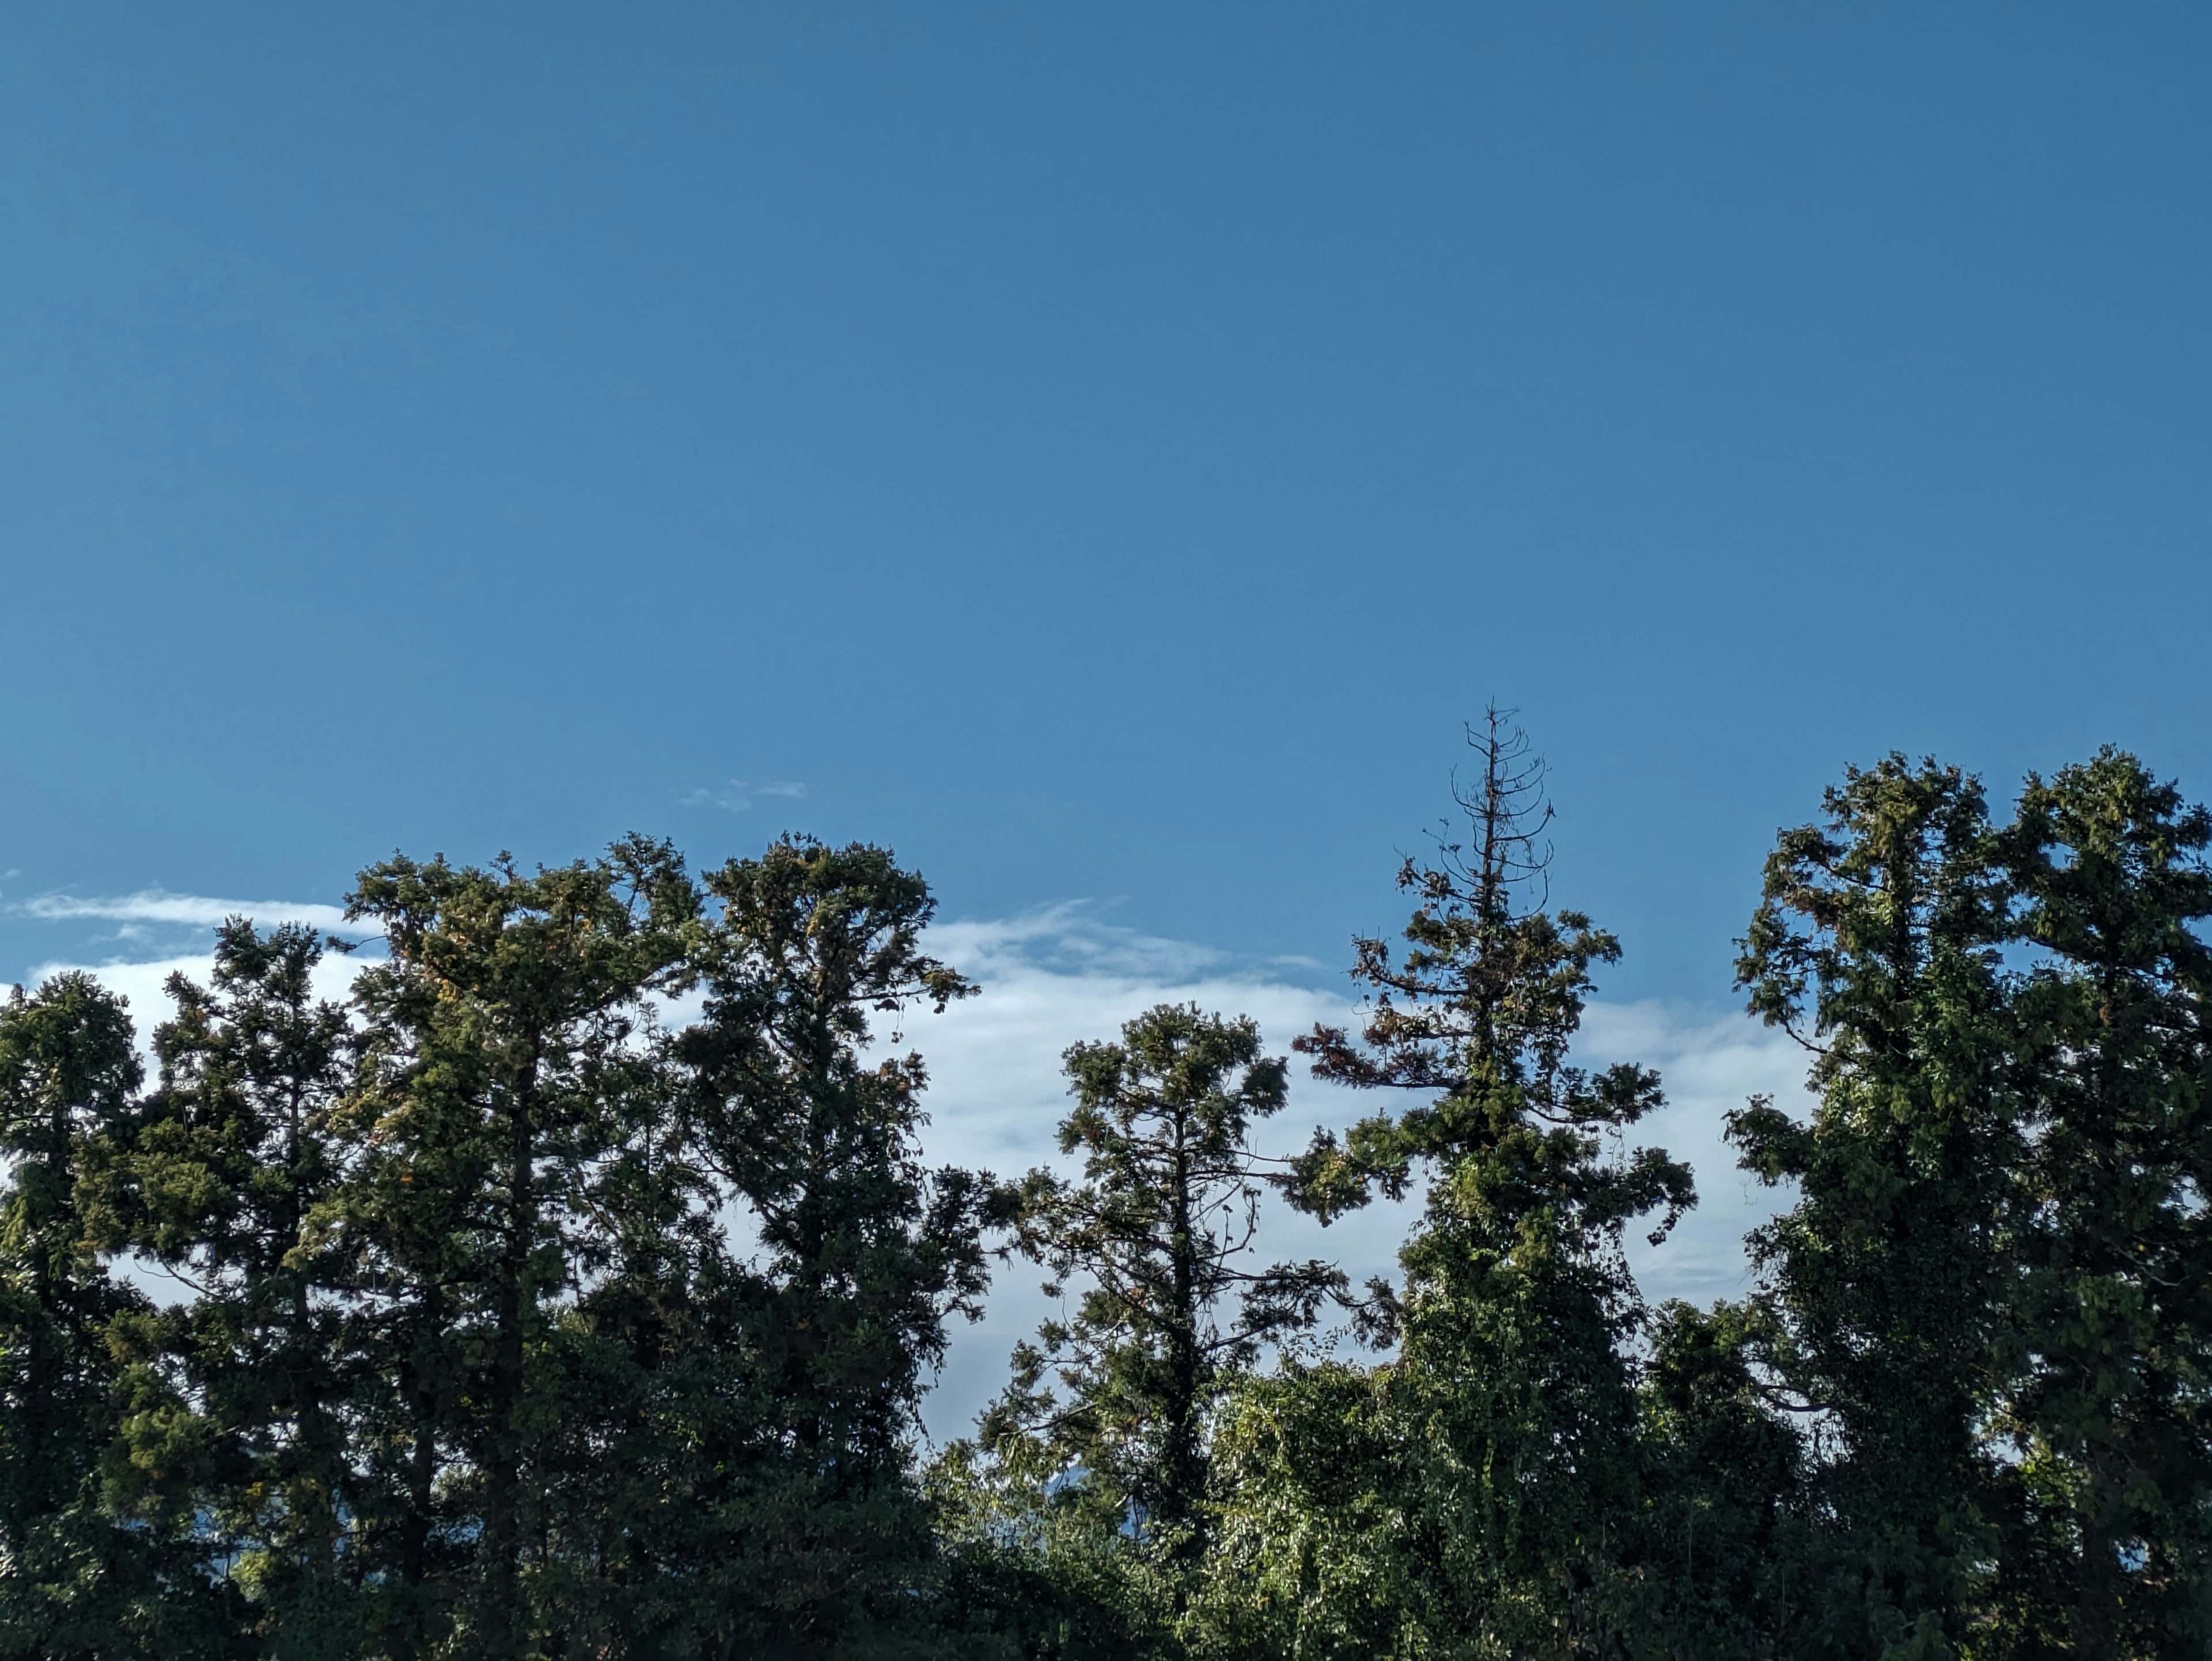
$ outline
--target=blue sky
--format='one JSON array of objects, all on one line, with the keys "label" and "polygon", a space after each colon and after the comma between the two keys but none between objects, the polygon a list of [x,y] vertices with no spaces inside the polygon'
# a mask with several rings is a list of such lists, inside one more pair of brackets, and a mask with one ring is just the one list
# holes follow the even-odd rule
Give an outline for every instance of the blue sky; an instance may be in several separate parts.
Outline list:
[{"label": "blue sky", "polygon": [[[2182,5],[923,7],[14,7],[0,27],[0,982],[58,961],[105,963],[141,1004],[227,905],[326,917],[356,868],[394,849],[563,861],[640,828],[716,861],[789,827],[888,842],[931,876],[988,992],[939,1042],[939,1147],[1010,1167],[1048,1146],[1058,1049],[1167,994],[1255,1007],[1278,1040],[1341,998],[1346,937],[1401,916],[1389,875],[1443,808],[1462,722],[1492,697],[1516,706],[1557,770],[1557,894],[1623,935],[1593,1043],[1663,1062],[1709,1202],[1658,1287],[1718,1289],[1752,1196],[1714,1138],[1746,1090],[1790,1088],[1795,1058],[1729,1016],[1730,959],[1776,827],[1806,818],[1844,762],[1929,750],[2010,782],[2118,740],[2199,794],[2212,788],[2203,646],[2212,508],[2212,13]],[[957,1425],[1033,1312],[1016,1300],[956,1360],[940,1419]],[[1388,1263],[1388,1228],[1350,1252]]]},{"label": "blue sky", "polygon": [[[1350,930],[1389,924],[1394,860],[1440,809],[1462,720],[1493,696],[1518,705],[1558,770],[1561,890],[1624,934],[1619,993],[1720,1003],[1763,849],[1847,760],[1931,748],[2004,781],[2117,739],[2203,790],[2212,265],[2212,18],[2183,6],[991,7],[862,7],[13,8],[0,18],[0,865],[8,898],[139,890],[326,898],[390,849],[566,859],[635,826],[719,858],[787,825],[889,841],[934,878],[951,916],[983,919],[1083,896],[1149,932],[1337,965]],[[76,949],[54,921],[0,917],[0,973]]]}]

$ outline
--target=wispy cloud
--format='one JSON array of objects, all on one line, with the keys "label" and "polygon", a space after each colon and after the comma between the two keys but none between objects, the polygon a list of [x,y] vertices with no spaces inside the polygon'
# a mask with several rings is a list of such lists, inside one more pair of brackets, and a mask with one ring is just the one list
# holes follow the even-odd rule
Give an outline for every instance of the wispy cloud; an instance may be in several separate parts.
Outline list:
[{"label": "wispy cloud", "polygon": [[156,888],[119,897],[90,897],[54,894],[41,895],[9,908],[17,913],[46,920],[104,920],[128,923],[213,927],[234,916],[244,916],[265,928],[289,922],[324,928],[339,928],[348,926],[343,908],[327,904],[274,900],[252,901],[169,893]]},{"label": "wispy cloud", "polygon": [[728,780],[718,785],[697,787],[680,799],[680,805],[686,806],[708,806],[732,812],[748,812],[756,800],[762,798],[803,799],[808,794],[805,783],[793,781],[779,781],[752,784],[742,780]]}]

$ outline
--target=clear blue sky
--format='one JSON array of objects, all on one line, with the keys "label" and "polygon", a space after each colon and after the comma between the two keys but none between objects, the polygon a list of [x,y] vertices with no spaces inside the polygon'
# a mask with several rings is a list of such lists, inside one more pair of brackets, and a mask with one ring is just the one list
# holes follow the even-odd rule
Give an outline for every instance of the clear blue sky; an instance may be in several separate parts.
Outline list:
[{"label": "clear blue sky", "polygon": [[[2115,739],[2212,794],[2206,639],[2212,466],[2212,10],[1959,3],[1955,5],[12,7],[0,13],[0,797],[1,902],[138,890],[325,900],[389,849],[564,860],[635,827],[719,858],[790,825],[891,842],[969,918],[1088,895],[1131,925],[1231,950],[1344,961],[1346,935],[1395,918],[1389,871],[1441,806],[1462,721],[1493,696],[1516,704],[1557,769],[1562,897],[1597,912],[1630,949],[1607,993],[1720,1002],[1764,848],[1848,760],[1931,749],[2006,782]],[[0,980],[73,946],[20,910],[0,916]]]}]

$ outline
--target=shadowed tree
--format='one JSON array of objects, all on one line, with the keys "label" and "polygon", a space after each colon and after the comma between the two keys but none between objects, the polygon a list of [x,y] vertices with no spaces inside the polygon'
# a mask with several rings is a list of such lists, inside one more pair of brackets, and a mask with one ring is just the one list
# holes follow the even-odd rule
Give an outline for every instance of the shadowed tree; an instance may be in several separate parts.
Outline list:
[{"label": "shadowed tree", "polygon": [[349,1518],[356,1513],[345,1406],[358,1378],[349,1353],[349,1267],[323,1223],[344,1174],[330,1118],[349,1077],[350,1029],[342,1008],[315,998],[312,978],[323,949],[313,930],[284,926],[264,936],[235,917],[219,929],[211,980],[204,988],[180,974],[167,983],[175,1013],[154,1032],[161,1082],[118,1142],[106,1193],[111,1227],[143,1255],[165,1265],[198,1294],[171,1323],[158,1361],[189,1415],[143,1418],[135,1427],[129,1470],[140,1491],[175,1490],[172,1502],[195,1508],[254,1605],[255,1623],[274,1653],[335,1657],[356,1652],[361,1616],[344,1546]]},{"label": "shadowed tree", "polygon": [[1180,1556],[1202,1550],[1201,1505],[1206,1489],[1206,1415],[1224,1381],[1249,1368],[1265,1346],[1310,1327],[1326,1302],[1347,1300],[1342,1272],[1318,1261],[1247,1269],[1269,1162],[1250,1147],[1250,1127],[1285,1104],[1286,1063],[1265,1056],[1255,1022],[1202,1013],[1195,1006],[1163,1005],[1125,1024],[1120,1043],[1079,1043],[1065,1053],[1075,1108],[1059,1129],[1062,1152],[1084,1154],[1082,1180],[1069,1183],[1040,1171],[1030,1179],[1018,1236],[1021,1250],[1050,1270],[1048,1296],[1081,1281],[1074,1313],[1042,1327],[1039,1342],[1017,1348],[1012,1385],[983,1420],[983,1440],[1015,1473],[1039,1481],[1075,1469],[1115,1515],[1134,1514],[1145,1536],[1165,1538]]},{"label": "shadowed tree", "polygon": [[1359,1122],[1342,1140],[1322,1132],[1291,1176],[1293,1199],[1326,1219],[1381,1194],[1403,1196],[1417,1168],[1431,1173],[1423,1214],[1405,1248],[1401,1350],[1375,1401],[1394,1455],[1393,1490],[1375,1513],[1375,1549],[1403,1561],[1373,1571],[1405,1586],[1406,1641],[1533,1656],[1579,1654],[1624,1621],[1613,1519],[1635,1507],[1637,1402],[1626,1345],[1642,1326],[1642,1306],[1621,1252],[1628,1223],[1658,1210],[1662,1233],[1693,1199],[1689,1170],[1655,1149],[1611,1152],[1608,1141],[1661,1104],[1656,1075],[1626,1062],[1593,1074],[1568,1062],[1595,968],[1618,958],[1618,944],[1578,913],[1540,910],[1549,853],[1543,767],[1504,711],[1469,733],[1480,773],[1457,797],[1468,831],[1440,838],[1434,862],[1405,861],[1399,882],[1419,897],[1401,956],[1377,938],[1356,941],[1355,977],[1371,989],[1361,1035],[1323,1026],[1297,1042],[1320,1079],[1418,1094],[1414,1106]]},{"label": "shadowed tree", "polygon": [[987,1177],[922,1166],[917,1141],[926,1075],[919,1055],[873,1050],[876,1025],[917,1005],[939,1011],[974,989],[920,946],[933,907],[926,883],[879,848],[783,839],[757,860],[731,861],[703,879],[721,910],[696,936],[690,964],[707,993],[702,1017],[676,1045],[688,1076],[688,1141],[752,1229],[756,1250],[735,1310],[746,1397],[736,1406],[713,1580],[724,1591],[726,1652],[828,1656],[914,1629],[935,1552],[907,1452],[927,1372],[944,1357],[949,1315],[977,1316],[987,1282],[982,1230],[1005,1208]]},{"label": "shadowed tree", "polygon": [[368,1453],[382,1485],[367,1518],[374,1568],[390,1585],[380,1641],[393,1652],[522,1657],[562,1617],[538,1594],[541,1582],[558,1585],[559,1520],[546,1511],[547,1460],[562,1432],[567,1319],[579,1290],[600,1269],[612,1227],[605,1179],[641,1132],[668,1111],[650,1032],[650,995],[675,979],[698,904],[672,849],[633,837],[599,861],[523,873],[504,857],[489,870],[396,857],[361,874],[348,914],[380,928],[391,954],[356,982],[364,1028],[362,1068],[344,1109],[358,1162],[343,1225],[367,1255],[367,1308],[389,1390]]},{"label": "shadowed tree", "polygon": [[1945,1656],[1965,1640],[1996,1555],[2008,1481],[1978,1433],[2010,1342],[2007,1300],[2021,1147],[2014,1042],[1998,949],[2009,931],[2008,893],[1979,785],[1954,769],[1892,757],[1827,792],[1826,822],[1784,833],[1772,856],[1738,971],[1753,1010],[1808,1044],[1819,1104],[1806,1124],[1762,1101],[1731,1118],[1745,1166],[1797,1192],[1792,1207],[1752,1237],[1771,1367],[1792,1403],[1826,1432],[1819,1492],[1832,1527],[1820,1577],[1826,1597],[1805,1655]]},{"label": "shadowed tree", "polygon": [[2019,1236],[2019,1360],[1996,1421],[2011,1439],[2032,1500],[2033,1548],[2014,1553],[2008,1601],[2023,1613],[2022,1651],[2099,1660],[2202,1652],[2212,1641],[2212,1034],[2207,1025],[2212,958],[2200,933],[2212,911],[2212,818],[2127,754],[2107,749],[2089,763],[2027,782],[2006,849],[2022,938],[2035,956],[2015,998],[2032,1136]]},{"label": "shadowed tree", "polygon": [[210,1577],[212,1548],[198,1536],[190,1507],[135,1511],[112,1492],[117,1480],[131,1487],[124,1435],[133,1425],[174,1419],[182,1408],[143,1367],[118,1366],[118,1351],[146,1349],[158,1318],[141,1293],[114,1280],[94,1248],[100,1226],[88,1204],[106,1145],[131,1123],[142,1073],[123,1003],[81,974],[52,979],[27,999],[18,988],[0,1012],[0,1151],[9,1168],[0,1198],[0,1656],[51,1661],[157,1653],[183,1657],[238,1653],[239,1611],[228,1587]]}]

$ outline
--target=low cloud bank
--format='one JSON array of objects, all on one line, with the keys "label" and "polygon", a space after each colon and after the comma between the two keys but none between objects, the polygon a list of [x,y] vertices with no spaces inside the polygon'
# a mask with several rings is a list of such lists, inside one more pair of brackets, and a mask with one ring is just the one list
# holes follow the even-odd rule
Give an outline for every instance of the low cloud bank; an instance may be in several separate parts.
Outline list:
[{"label": "low cloud bank", "polygon": [[[1067,1103],[1060,1056],[1074,1042],[1115,1037],[1122,1022],[1159,1002],[1195,1003],[1210,1011],[1252,1015],[1275,1051],[1317,1022],[1347,1025],[1357,1018],[1350,996],[1311,986],[1312,964],[1237,955],[1112,926],[1077,904],[1002,920],[943,923],[931,930],[929,948],[978,982],[982,991],[939,1015],[910,1011],[896,1041],[924,1054],[931,1078],[924,1144],[929,1160],[1014,1173],[1038,1165],[1065,1166],[1054,1138]],[[1742,1237],[1784,1202],[1738,1168],[1723,1137],[1725,1116],[1754,1093],[1802,1103],[1806,1058],[1791,1040],[1739,1014],[1669,1004],[1597,1002],[1589,1008],[1577,1058],[1587,1066],[1633,1060],[1661,1071],[1668,1101],[1629,1141],[1664,1147],[1694,1166],[1701,1203],[1658,1248],[1632,1238],[1630,1257],[1648,1298],[1738,1296],[1750,1285]],[[984,1323],[956,1329],[948,1363],[926,1414],[932,1434],[961,1435],[1004,1379],[1008,1350],[1048,1311],[1034,1268],[1018,1261],[1000,1270]],[[1392,1273],[1412,1207],[1375,1204],[1326,1228],[1272,1202],[1264,1212],[1260,1248],[1272,1256],[1334,1258],[1356,1279]],[[149,892],[121,899],[29,903],[76,907],[33,915],[213,923],[234,914],[333,928],[343,919],[336,907],[273,903],[260,905]],[[1297,1062],[1289,1109],[1260,1131],[1263,1148],[1292,1152],[1318,1123],[1340,1127],[1381,1104],[1369,1097],[1314,1081]],[[128,1001],[143,1037],[167,1007],[162,987],[173,972],[204,979],[212,960],[205,955],[83,966]],[[325,996],[343,997],[359,961],[332,956],[318,973]],[[34,972],[40,979],[69,965],[50,963]]]}]

